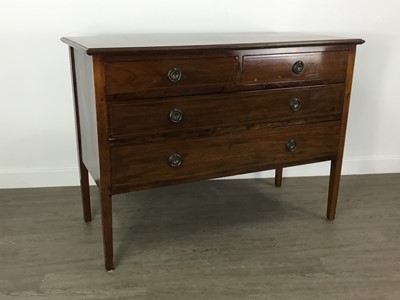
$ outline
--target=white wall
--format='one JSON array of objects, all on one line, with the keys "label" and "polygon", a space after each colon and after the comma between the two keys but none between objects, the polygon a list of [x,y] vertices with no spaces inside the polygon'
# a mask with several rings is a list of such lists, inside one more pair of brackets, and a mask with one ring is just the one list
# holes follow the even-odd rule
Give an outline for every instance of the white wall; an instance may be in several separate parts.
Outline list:
[{"label": "white wall", "polygon": [[[366,43],[358,48],[343,172],[349,174],[400,172],[400,137],[396,118],[400,111],[400,98],[398,88],[400,84],[400,20],[398,16],[400,2],[396,0],[351,0],[322,1],[318,0],[284,0],[276,1],[250,0],[246,1],[230,0],[204,0],[200,1],[168,0],[129,1],[73,0],[64,1],[48,0],[2,0],[0,4],[0,131],[0,188],[63,185],[77,185],[78,180],[73,111],[67,47],[58,40],[63,36],[76,36],[117,33],[176,32],[223,32],[282,31],[319,33],[366,39]],[[288,169],[286,175],[305,175],[328,174],[328,165],[324,163]],[[251,176],[268,176],[270,172]]]}]

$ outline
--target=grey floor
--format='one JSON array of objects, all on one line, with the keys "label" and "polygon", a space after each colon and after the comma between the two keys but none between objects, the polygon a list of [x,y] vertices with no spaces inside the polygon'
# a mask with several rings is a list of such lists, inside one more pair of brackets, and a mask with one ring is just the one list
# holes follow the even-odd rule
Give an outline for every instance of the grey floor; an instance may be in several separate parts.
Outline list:
[{"label": "grey floor", "polygon": [[94,221],[86,225],[81,218],[80,196],[78,187],[30,189],[0,190],[0,299],[97,299],[291,299],[400,299],[400,174],[365,176],[343,176],[337,218],[333,223],[324,220],[328,178],[285,178],[282,188],[274,188],[272,179],[211,181],[138,192],[114,198],[114,242],[116,269],[113,273],[104,272],[97,188],[93,188],[92,203]]}]

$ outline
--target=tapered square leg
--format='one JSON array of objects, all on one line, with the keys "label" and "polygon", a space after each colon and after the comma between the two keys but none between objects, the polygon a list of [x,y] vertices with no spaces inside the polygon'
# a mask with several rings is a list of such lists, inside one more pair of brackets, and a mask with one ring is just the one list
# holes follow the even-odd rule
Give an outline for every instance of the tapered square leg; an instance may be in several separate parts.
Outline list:
[{"label": "tapered square leg", "polygon": [[276,168],[275,171],[275,185],[276,187],[280,187],[282,183],[283,169],[284,168]]},{"label": "tapered square leg", "polygon": [[326,218],[329,220],[334,220],[335,218],[337,203],[341,173],[341,166],[342,164],[340,159],[340,161],[336,160],[332,160],[331,163],[329,186],[328,198],[327,209]]},{"label": "tapered square leg", "polygon": [[81,192],[83,211],[84,222],[89,222],[92,220],[91,213],[90,197],[89,180],[88,170],[87,169],[83,162],[80,162],[80,182]]},{"label": "tapered square leg", "polygon": [[112,220],[112,196],[106,191],[100,191],[101,203],[102,229],[103,239],[104,256],[105,264],[105,269],[108,271],[114,270],[113,257],[113,243]]},{"label": "tapered square leg", "polygon": [[76,71],[74,50],[71,46],[69,49],[70,50],[71,72],[72,78],[73,92],[74,100],[75,122],[76,128],[77,148],[79,165],[80,179],[81,194],[83,210],[83,216],[85,222],[90,222],[92,218],[91,217],[90,197],[89,184],[89,177],[87,168],[83,162],[82,155],[82,146],[81,131],[79,110],[78,97],[77,76]]}]

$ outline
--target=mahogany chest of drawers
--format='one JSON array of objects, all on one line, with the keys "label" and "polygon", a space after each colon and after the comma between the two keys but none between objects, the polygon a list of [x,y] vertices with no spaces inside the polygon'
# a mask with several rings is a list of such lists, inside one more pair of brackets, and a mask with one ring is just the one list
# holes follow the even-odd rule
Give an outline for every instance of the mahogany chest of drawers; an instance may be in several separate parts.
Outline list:
[{"label": "mahogany chest of drawers", "polygon": [[61,39],[69,45],[74,93],[78,150],[80,167],[82,198],[85,222],[91,220],[88,179],[88,171],[100,187],[105,266],[107,270],[113,270],[112,213],[112,195],[142,189],[270,169],[276,169],[276,186],[281,184],[282,168],[296,165],[331,160],[331,169],[328,196],[327,219],[334,220],[339,186],[356,46],[365,42],[360,39],[350,39],[282,34],[257,33],[253,34],[225,34],[105,36]]}]

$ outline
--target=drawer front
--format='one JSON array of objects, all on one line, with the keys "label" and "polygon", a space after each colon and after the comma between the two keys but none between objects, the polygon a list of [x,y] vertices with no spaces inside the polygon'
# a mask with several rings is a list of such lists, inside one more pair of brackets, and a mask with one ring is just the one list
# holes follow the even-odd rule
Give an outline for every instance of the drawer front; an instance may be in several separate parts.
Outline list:
[{"label": "drawer front", "polygon": [[236,75],[237,57],[224,57],[222,58],[207,58],[146,60],[142,61],[108,62],[105,65],[106,89],[106,93],[110,95],[115,94],[120,94],[152,92],[158,91],[161,96],[171,89],[178,89],[193,86],[221,86],[234,84]]},{"label": "drawer front", "polygon": [[232,125],[266,123],[289,123],[296,124],[300,123],[340,119],[344,95],[344,84],[335,84],[334,85],[286,89],[277,89],[260,92],[250,92],[209,96],[201,96],[181,97],[156,100],[109,103],[110,137],[115,138],[129,138],[130,136],[151,135],[180,131],[186,131],[202,129],[213,129]]},{"label": "drawer front", "polygon": [[346,77],[348,51],[332,51],[330,52],[298,53],[290,54],[260,55],[243,56],[243,61],[241,83],[244,84],[285,84],[306,82],[321,83],[335,83],[344,82]]},{"label": "drawer front", "polygon": [[340,121],[328,122],[244,131],[240,132],[202,138],[182,139],[171,139],[159,142],[135,145],[110,147],[112,187],[113,192],[129,189],[137,189],[198,180],[268,169],[278,165],[285,165],[329,159],[336,155],[337,151]]}]

